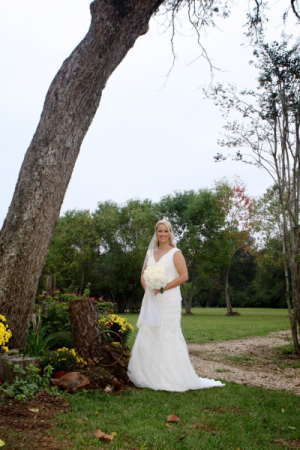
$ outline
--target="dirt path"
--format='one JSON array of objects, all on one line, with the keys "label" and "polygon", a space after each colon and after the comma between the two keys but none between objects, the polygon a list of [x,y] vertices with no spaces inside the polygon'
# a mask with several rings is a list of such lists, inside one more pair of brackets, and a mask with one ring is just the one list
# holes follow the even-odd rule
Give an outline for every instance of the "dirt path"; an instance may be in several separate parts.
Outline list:
[{"label": "dirt path", "polygon": [[242,384],[258,387],[264,387],[269,389],[286,390],[300,396],[300,358],[292,354],[288,354],[282,350],[276,348],[290,343],[290,332],[283,331],[271,333],[265,337],[254,337],[237,340],[224,341],[204,344],[192,344],[188,345],[191,360],[194,367],[199,376],[208,378],[221,379]]}]

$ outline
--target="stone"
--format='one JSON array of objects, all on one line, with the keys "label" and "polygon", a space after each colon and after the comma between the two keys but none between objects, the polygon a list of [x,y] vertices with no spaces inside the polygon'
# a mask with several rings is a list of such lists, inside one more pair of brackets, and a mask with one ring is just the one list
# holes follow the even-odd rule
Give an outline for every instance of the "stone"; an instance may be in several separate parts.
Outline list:
[{"label": "stone", "polygon": [[87,388],[90,384],[90,380],[87,376],[82,374],[79,372],[71,372],[63,376],[58,380],[55,380],[59,382],[58,383],[54,383],[58,386],[58,388],[65,390],[69,392],[74,392],[80,389]]}]

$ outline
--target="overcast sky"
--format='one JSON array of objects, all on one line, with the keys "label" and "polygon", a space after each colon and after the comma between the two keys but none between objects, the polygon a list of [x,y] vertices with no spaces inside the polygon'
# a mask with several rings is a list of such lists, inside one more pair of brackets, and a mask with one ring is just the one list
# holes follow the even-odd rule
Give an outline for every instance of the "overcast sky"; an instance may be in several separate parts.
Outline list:
[{"label": "overcast sky", "polygon": [[[71,208],[95,210],[99,201],[111,200],[122,203],[132,198],[159,200],[163,196],[179,190],[210,188],[215,180],[237,174],[244,180],[251,195],[261,195],[272,182],[266,173],[255,168],[234,162],[214,163],[213,157],[220,149],[217,143],[224,123],[220,113],[212,102],[203,98],[201,87],[211,82],[210,66],[203,58],[197,59],[200,53],[196,38],[188,25],[183,22],[175,40],[176,63],[168,79],[166,75],[172,64],[170,34],[154,18],[148,33],[140,38],[111,77],[103,93],[101,104],[84,141],[62,208],[62,213]],[[86,34],[90,23],[89,0],[0,0],[0,42],[1,60],[0,83],[0,187],[1,191],[0,226],[6,215],[24,156],[38,123],[47,89],[64,60]],[[203,33],[203,44],[215,66],[222,70],[215,72],[214,81],[230,81],[241,87],[255,87],[257,71],[247,63],[252,57],[252,50],[244,38],[247,1],[242,1],[234,8],[230,19],[218,21],[219,27]],[[271,7],[268,40],[278,39],[282,30],[281,23],[277,10],[286,7],[286,1],[280,0]],[[291,16],[285,31],[297,35],[296,20]]]}]

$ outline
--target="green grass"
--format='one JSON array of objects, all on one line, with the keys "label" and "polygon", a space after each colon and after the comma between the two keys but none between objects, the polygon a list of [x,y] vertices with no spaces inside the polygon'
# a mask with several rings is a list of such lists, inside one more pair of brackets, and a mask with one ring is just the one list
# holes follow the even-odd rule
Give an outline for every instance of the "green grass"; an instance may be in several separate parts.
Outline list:
[{"label": "green grass", "polygon": [[[49,432],[62,441],[62,448],[70,450],[101,449],[118,450],[178,450],[264,450],[300,448],[300,430],[299,397],[286,392],[261,389],[225,382],[225,387],[178,393],[172,393],[142,389],[131,389],[119,394],[104,395],[102,391],[92,392],[82,392],[67,396],[66,400],[70,402],[70,410],[55,417],[55,425]],[[183,333],[188,342],[204,343],[216,340],[237,339],[249,336],[266,335],[272,331],[289,330],[289,322],[286,310],[264,309],[237,309],[241,316],[225,317],[225,309],[194,308],[194,316],[182,316]],[[98,428],[107,434],[116,433],[113,441],[109,443],[96,439],[94,435]],[[174,413],[180,418],[179,422],[170,424],[170,428],[166,426],[166,417]],[[283,359],[279,362],[284,363],[284,356],[291,353],[291,346],[285,346],[282,350]],[[123,315],[135,327],[137,315]],[[250,356],[244,355],[238,359],[251,363]],[[136,328],[128,343],[132,346],[137,331]],[[222,369],[219,374],[222,380]]]},{"label": "green grass", "polygon": [[[290,324],[287,309],[281,309],[238,308],[234,310],[238,312],[242,315],[227,317],[225,308],[192,308],[193,316],[182,316],[182,330],[187,343],[203,343],[215,341],[234,339],[239,339],[251,336],[265,336],[270,332],[290,329]],[[122,317],[126,317],[129,322],[136,328],[129,339],[128,344],[131,349],[137,332],[136,323],[139,315],[129,314],[121,314]]]},{"label": "green grass", "polygon": [[[68,449],[91,449],[106,448],[112,450],[116,449],[165,450],[183,449],[190,450],[261,450],[291,448],[300,448],[300,432],[299,397],[285,392],[254,388],[227,382],[225,387],[179,393],[158,392],[145,389],[131,389],[119,395],[105,395],[101,392],[79,393],[67,397],[71,405],[69,412],[58,416],[55,420],[58,425],[53,430],[56,436],[64,442]],[[199,309],[193,309],[195,316],[183,316],[182,321],[183,332],[188,342],[209,342],[213,340],[237,339],[249,336],[266,335],[272,331],[289,330],[289,322],[286,310],[262,309],[237,309],[242,316],[226,317],[224,309]],[[97,440],[93,435],[98,428],[107,434],[117,433],[112,443]],[[166,426],[166,417],[174,413],[180,418],[180,422],[170,424],[170,428]],[[137,315],[123,315],[135,327]],[[128,344],[132,346],[136,333],[136,329]],[[252,356],[243,355],[243,362]],[[290,352],[290,346],[285,351]]]},{"label": "green grass", "polygon": [[277,355],[276,353],[275,361],[280,369],[299,369],[300,367],[300,360],[299,355],[295,355],[293,345],[289,344],[288,345],[276,347],[278,351]]},{"label": "green grass", "polygon": [[[276,444],[276,440],[291,441],[300,438],[299,398],[288,393],[258,389],[226,382],[226,387],[178,393],[157,392],[145,389],[125,391],[122,395],[113,395],[105,396],[102,392],[90,393],[79,393],[68,397],[71,405],[70,412],[56,417],[58,425],[56,429],[57,437],[65,442],[68,449],[95,449],[99,448],[120,449],[143,449],[172,450],[176,449],[225,450],[260,450],[284,448]],[[96,429],[100,429],[107,434],[117,433],[112,443],[99,442],[94,436]],[[180,418],[180,422],[170,424],[170,428],[166,427],[166,417],[174,413]]]}]

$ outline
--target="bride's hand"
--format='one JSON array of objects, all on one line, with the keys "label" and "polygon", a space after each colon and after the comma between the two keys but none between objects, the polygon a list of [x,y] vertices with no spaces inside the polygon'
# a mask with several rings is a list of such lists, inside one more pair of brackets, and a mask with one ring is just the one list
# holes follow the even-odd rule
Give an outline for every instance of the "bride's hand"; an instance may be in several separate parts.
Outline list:
[{"label": "bride's hand", "polygon": [[160,290],[156,289],[154,290],[155,294],[156,295],[161,293]]}]

